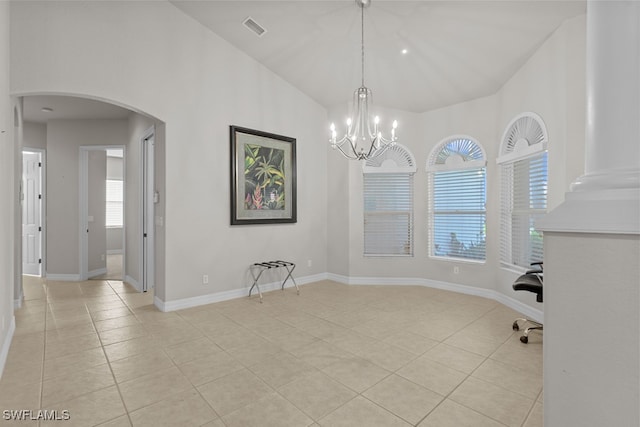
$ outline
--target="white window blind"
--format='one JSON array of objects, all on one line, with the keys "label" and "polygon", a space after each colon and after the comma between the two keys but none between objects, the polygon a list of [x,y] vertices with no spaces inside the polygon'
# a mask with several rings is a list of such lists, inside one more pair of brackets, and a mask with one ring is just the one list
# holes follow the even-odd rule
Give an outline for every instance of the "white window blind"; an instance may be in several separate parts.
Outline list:
[{"label": "white window blind", "polygon": [[413,252],[413,173],[364,173],[364,256],[411,256]]},{"label": "white window blind", "polygon": [[485,238],[486,211],[485,207],[486,195],[486,169],[482,167],[469,169],[431,172],[430,176],[431,181],[429,221],[430,225],[430,255],[473,260],[485,260],[486,247]]},{"label": "white window blind", "polygon": [[428,197],[429,201],[428,215],[429,233],[429,256],[436,257],[484,261],[486,256],[486,157],[482,146],[472,137],[461,135],[446,138],[436,145],[430,154],[427,164],[429,183]]},{"label": "white window blind", "polygon": [[501,165],[502,170],[501,245],[501,260],[503,264],[528,268],[531,263],[543,260],[543,234],[535,229],[535,223],[547,212],[547,191],[548,167],[547,152],[545,151],[534,156]]},{"label": "white window blind", "polygon": [[123,180],[106,180],[106,227],[123,227],[123,198],[124,194],[123,187]]}]

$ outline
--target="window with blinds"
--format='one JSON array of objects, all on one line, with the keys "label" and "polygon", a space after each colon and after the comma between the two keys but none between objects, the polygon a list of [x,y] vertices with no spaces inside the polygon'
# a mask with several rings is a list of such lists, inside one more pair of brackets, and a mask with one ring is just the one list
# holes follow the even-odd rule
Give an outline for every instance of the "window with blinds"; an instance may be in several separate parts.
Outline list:
[{"label": "window with blinds", "polygon": [[501,248],[501,260],[504,264],[528,268],[532,262],[543,261],[543,233],[535,229],[535,224],[547,211],[548,156],[546,151],[531,157],[508,163],[502,165],[502,199],[501,225],[502,229]]},{"label": "window with blinds", "polygon": [[540,116],[531,112],[525,112],[514,117],[506,128],[502,140],[499,156],[497,160],[501,170],[501,235],[500,256],[501,264],[507,267],[529,268],[531,263],[543,261],[543,234],[535,228],[535,223],[547,212],[548,159],[547,148],[548,136],[544,122]]},{"label": "window with blinds", "polygon": [[106,180],[106,227],[123,227],[123,199],[124,194],[123,187],[123,180]]},{"label": "window with blinds", "polygon": [[413,173],[364,173],[364,256],[413,256]]},{"label": "window with blinds", "polygon": [[429,181],[429,208],[428,212],[429,234],[429,256],[437,257],[475,261],[484,261],[486,257],[486,161],[484,151],[477,141],[469,137],[448,137],[438,144],[431,153],[427,166]]}]

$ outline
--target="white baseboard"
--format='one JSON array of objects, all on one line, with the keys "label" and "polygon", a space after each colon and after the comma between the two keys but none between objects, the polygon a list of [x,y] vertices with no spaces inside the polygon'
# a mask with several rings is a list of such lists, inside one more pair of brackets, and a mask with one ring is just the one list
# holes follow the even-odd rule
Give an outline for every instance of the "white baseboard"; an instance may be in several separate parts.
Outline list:
[{"label": "white baseboard", "polygon": [[422,286],[449,291],[491,299],[500,303],[522,314],[526,317],[538,322],[542,323],[544,318],[544,312],[527,305],[515,299],[494,290],[428,279],[420,278],[383,278],[361,277],[351,277],[329,273],[328,279],[344,284],[355,285],[389,285]]},{"label": "white baseboard", "polygon": [[15,330],[15,316],[12,315],[8,330],[4,340],[0,349],[0,379],[2,376],[3,372],[8,356],[9,350]]},{"label": "white baseboard", "polygon": [[79,274],[55,274],[47,273],[46,276],[47,280],[52,281],[80,281],[80,277]]},{"label": "white baseboard", "polygon": [[107,274],[107,268],[105,267],[97,269],[88,272],[87,277],[90,278],[98,276]]},{"label": "white baseboard", "polygon": [[142,289],[141,284],[139,284],[137,280],[128,275],[126,275],[124,279],[124,281],[134,287],[138,292],[142,292]]},{"label": "white baseboard", "polygon": [[[412,286],[422,286],[486,298],[496,301],[516,311],[531,319],[542,323],[544,316],[543,311],[531,307],[515,299],[494,290],[421,278],[387,278],[365,277],[352,277],[330,273],[323,273],[295,279],[297,284],[301,285],[326,280],[330,280],[349,285],[389,285]],[[183,309],[244,297],[248,295],[250,286],[238,289],[219,292],[200,296],[165,302],[156,297],[154,303],[159,310],[165,312]],[[264,284],[260,284],[260,288],[263,293],[281,288],[281,282],[272,282]],[[252,296],[258,293],[255,289]],[[291,286],[288,281],[287,288]]]},{"label": "white baseboard", "polygon": [[106,253],[107,255],[111,255],[122,254],[123,252],[123,250],[121,249],[110,249],[112,250],[107,250]]},{"label": "white baseboard", "polygon": [[[164,302],[157,297],[154,298],[154,303],[158,309],[164,312],[172,311],[194,307],[248,296],[250,286],[238,289],[225,291],[199,296],[177,300]],[[328,279],[325,272],[320,274],[306,276],[299,278],[294,279],[298,285],[302,285]],[[262,293],[280,289],[283,282],[272,282],[270,283],[259,284]],[[288,280],[284,289],[293,288],[293,284]],[[258,295],[258,291],[254,289],[252,292],[252,298]]]}]

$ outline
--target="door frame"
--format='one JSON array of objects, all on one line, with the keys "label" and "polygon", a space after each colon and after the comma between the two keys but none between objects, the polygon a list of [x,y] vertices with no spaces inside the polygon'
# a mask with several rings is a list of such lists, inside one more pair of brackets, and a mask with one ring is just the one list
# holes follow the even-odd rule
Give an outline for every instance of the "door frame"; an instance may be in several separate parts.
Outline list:
[{"label": "door frame", "polygon": [[[155,124],[145,131],[140,140],[140,199],[139,212],[141,212],[140,219],[139,249],[140,269],[140,291],[145,292],[155,287],[155,204],[157,201],[157,194],[155,191],[155,158],[154,154],[155,136]],[[153,143],[149,144],[150,139]]]},{"label": "door frame", "polygon": [[[23,147],[21,151],[21,157],[22,159],[25,152],[32,153],[37,153],[41,164],[39,184],[41,197],[40,202],[40,227],[41,227],[39,235],[40,253],[40,257],[39,274],[34,277],[46,277],[46,149],[38,148]],[[24,203],[25,191],[23,187],[23,179],[24,169],[21,176],[20,199],[22,205]],[[24,227],[24,218],[22,214],[23,210],[21,205],[21,223]],[[21,253],[22,263],[24,264],[23,255]]]},{"label": "door frame", "polygon": [[121,149],[123,152],[123,219],[122,236],[123,246],[122,252],[123,266],[122,278],[119,280],[124,280],[125,271],[124,266],[124,261],[126,258],[126,242],[125,238],[126,216],[126,149],[125,145],[85,145],[79,147],[79,219],[78,223],[79,227],[79,280],[82,281],[88,280],[88,234],[87,232],[88,222],[88,157],[89,151],[105,151],[109,149]]}]

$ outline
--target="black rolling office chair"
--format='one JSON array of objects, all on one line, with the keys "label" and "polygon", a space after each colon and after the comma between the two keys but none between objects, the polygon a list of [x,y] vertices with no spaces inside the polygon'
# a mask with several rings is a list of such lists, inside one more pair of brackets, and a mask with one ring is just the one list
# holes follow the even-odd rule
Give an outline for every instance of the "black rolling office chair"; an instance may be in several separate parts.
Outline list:
[{"label": "black rolling office chair", "polygon": [[[527,271],[516,279],[513,284],[513,289],[516,291],[525,290],[536,294],[536,301],[542,303],[543,301],[543,262],[537,262],[530,265],[535,268],[533,268]],[[543,326],[541,323],[525,318],[518,318],[513,323],[512,328],[516,331],[520,329],[518,322],[527,323],[533,325],[526,328],[519,340],[524,343],[528,343],[528,335],[531,330],[543,330]]]}]

